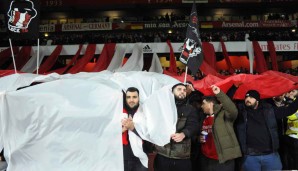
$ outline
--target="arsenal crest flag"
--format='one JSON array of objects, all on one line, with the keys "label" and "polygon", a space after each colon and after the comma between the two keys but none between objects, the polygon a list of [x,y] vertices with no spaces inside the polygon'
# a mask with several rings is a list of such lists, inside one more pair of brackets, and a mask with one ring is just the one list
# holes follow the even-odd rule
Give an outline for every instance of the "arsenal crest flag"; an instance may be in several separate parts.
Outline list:
[{"label": "arsenal crest flag", "polygon": [[7,17],[6,23],[8,32],[11,39],[37,39],[39,34],[39,4],[38,0],[8,0],[6,6],[5,4],[6,19]]},{"label": "arsenal crest flag", "polygon": [[180,56],[179,60],[183,63],[186,64],[191,71],[192,74],[196,74],[199,68],[203,61],[202,44],[201,46],[200,35],[198,29],[198,19],[197,14],[196,7],[195,3],[193,3],[192,10],[190,16],[188,27],[187,26],[186,38],[183,45],[183,49]]}]

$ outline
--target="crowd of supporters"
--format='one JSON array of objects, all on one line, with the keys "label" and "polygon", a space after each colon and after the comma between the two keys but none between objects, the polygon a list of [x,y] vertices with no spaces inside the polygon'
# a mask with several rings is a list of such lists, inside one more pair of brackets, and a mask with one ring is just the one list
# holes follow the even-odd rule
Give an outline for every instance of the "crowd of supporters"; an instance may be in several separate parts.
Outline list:
[{"label": "crowd of supporters", "polygon": [[[166,42],[166,40],[170,40],[172,42],[183,42],[187,33],[183,30],[177,30],[170,32],[167,30],[158,30],[156,31],[150,30],[146,31],[121,31],[83,32],[51,33],[46,37],[42,33],[40,36],[41,45],[73,44],[94,43],[100,44],[101,43],[125,43],[146,42],[144,43],[153,42]],[[205,42],[220,41],[221,39],[225,41],[245,41],[245,35],[248,34],[250,35],[249,39],[252,40],[265,41],[269,40],[278,41],[289,41],[298,40],[298,32],[294,32],[290,30],[277,30],[273,31],[267,30],[246,30],[238,31],[216,30],[201,30],[200,34],[201,40]],[[37,41],[35,40],[19,40],[14,42],[15,45],[36,45]],[[4,34],[0,41],[0,46],[9,46],[8,41],[8,36]]]},{"label": "crowd of supporters", "polygon": [[[183,21],[188,21],[189,19],[189,14],[185,15],[178,15],[173,12],[169,13],[164,14],[166,15],[148,16],[124,16],[116,18],[111,18],[108,16],[93,18],[85,18],[81,21],[85,23],[96,22],[164,22]],[[276,13],[272,13],[267,16],[268,17],[262,17],[266,20],[290,20],[289,15],[285,14]],[[250,16],[239,16],[241,20],[250,20]],[[206,18],[207,17],[199,16],[199,20],[202,21],[207,21]],[[223,21],[227,20],[223,17],[221,17],[217,19],[221,21]],[[68,23],[67,20],[66,23]]]},{"label": "crowd of supporters", "polygon": [[[290,68],[278,70],[281,72],[289,74],[296,76],[298,76],[298,67],[297,67],[294,69]],[[245,68],[240,67],[242,68],[238,68],[234,70],[236,71],[233,73],[238,74],[249,74],[249,70]],[[231,75],[231,73],[227,70],[221,70],[218,72],[222,75]],[[258,73],[253,73],[256,74]]]},{"label": "crowd of supporters", "polygon": [[292,69],[290,68],[281,70],[281,72],[282,72],[296,76],[298,76],[298,67],[294,68],[296,69]]},{"label": "crowd of supporters", "polygon": [[270,20],[289,20],[289,16],[287,15],[276,13],[271,13],[273,14],[269,14],[267,19]]},{"label": "crowd of supporters", "polygon": [[[239,68],[234,69],[234,71],[232,74],[230,71],[226,70],[219,70],[219,72],[218,73],[222,75],[227,76],[234,74],[248,74],[251,72],[246,68],[241,67]],[[298,76],[298,67],[294,68],[296,69],[289,68],[285,69],[281,69],[278,71],[289,74],[296,76]],[[207,75],[205,74],[199,70],[196,74],[191,74],[195,81],[196,80],[200,80],[202,79]],[[180,69],[178,66],[177,68],[177,73],[178,75],[182,75],[185,71],[185,69]],[[259,73],[254,72],[253,74],[257,75]],[[167,70],[169,68],[164,68],[164,70]],[[187,72],[190,73],[190,71]]]}]

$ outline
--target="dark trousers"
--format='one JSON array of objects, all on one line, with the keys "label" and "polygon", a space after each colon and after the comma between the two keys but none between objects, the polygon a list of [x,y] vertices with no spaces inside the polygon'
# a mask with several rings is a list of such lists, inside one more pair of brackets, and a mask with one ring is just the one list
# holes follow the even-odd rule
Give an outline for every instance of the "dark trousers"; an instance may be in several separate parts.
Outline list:
[{"label": "dark trousers", "polygon": [[173,159],[162,156],[158,154],[157,154],[154,161],[154,171],[191,171],[191,163],[190,159]]},{"label": "dark trousers", "polygon": [[146,168],[141,164],[140,160],[124,160],[124,171],[148,171],[148,168]]},{"label": "dark trousers", "polygon": [[208,158],[203,155],[202,154],[200,163],[201,165],[201,171],[234,171],[235,169],[235,161],[233,160],[226,161],[225,163],[219,163],[219,161],[214,159]]},{"label": "dark trousers", "polygon": [[283,140],[284,140],[284,145],[285,145],[283,149],[284,149],[284,153],[285,163],[283,167],[283,169],[298,169],[298,139],[293,138],[286,135]]},{"label": "dark trousers", "polygon": [[200,156],[202,155],[201,150],[201,146],[199,142],[195,142],[194,144],[192,141],[191,154],[191,159],[192,167],[192,171],[200,171]]}]

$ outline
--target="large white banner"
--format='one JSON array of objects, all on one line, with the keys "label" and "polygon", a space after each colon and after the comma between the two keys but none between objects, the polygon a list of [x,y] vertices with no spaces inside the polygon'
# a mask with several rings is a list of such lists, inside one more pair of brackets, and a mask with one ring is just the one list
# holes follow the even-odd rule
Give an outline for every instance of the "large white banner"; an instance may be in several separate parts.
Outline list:
[{"label": "large white banner", "polygon": [[[0,78],[0,124],[0,145],[4,148],[5,156],[8,166],[7,171],[78,171],[82,170],[95,171],[123,171],[123,159],[121,121],[123,109],[123,96],[122,91],[131,86],[137,87],[140,91],[141,105],[144,105],[144,110],[139,112],[135,121],[137,130],[143,138],[157,144],[167,144],[170,140],[170,135],[175,132],[176,110],[170,87],[178,81],[166,75],[148,72],[129,72],[113,73],[109,71],[104,71],[97,73],[84,73],[60,75],[56,74],[45,75],[27,74],[16,74]],[[29,85],[33,82],[43,82],[36,85],[17,90],[17,88]],[[133,149],[138,149],[132,142]]]},{"label": "large white banner", "polygon": [[105,170],[119,171],[123,170],[123,166],[120,118],[119,116],[122,112],[122,92],[113,90],[110,86],[86,80],[82,81],[77,79],[64,79],[41,84],[16,91],[4,93],[1,99],[2,108],[1,117],[1,125],[5,155],[8,165],[8,171],[22,171],[26,170],[35,171],[61,171],[88,170],[92,171]]}]

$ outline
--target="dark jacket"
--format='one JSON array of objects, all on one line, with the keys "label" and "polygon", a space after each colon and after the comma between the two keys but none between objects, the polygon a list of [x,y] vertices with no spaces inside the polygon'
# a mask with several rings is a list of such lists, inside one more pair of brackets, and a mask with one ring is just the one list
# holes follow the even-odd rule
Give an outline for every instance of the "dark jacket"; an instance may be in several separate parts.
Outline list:
[{"label": "dark jacket", "polygon": [[237,140],[233,125],[237,117],[238,111],[235,105],[227,95],[222,92],[216,95],[216,96],[218,100],[222,104],[218,104],[214,105],[214,123],[212,129],[212,133],[214,138],[214,142],[215,144],[218,157],[219,163],[223,163],[229,160],[235,159],[236,158],[241,157],[241,152],[240,147]]},{"label": "dark jacket", "polygon": [[[274,111],[271,105],[267,103],[263,103],[262,106],[263,107],[257,107],[259,108],[255,110],[263,110],[260,112],[264,114],[265,122],[269,132],[272,144],[272,149],[274,152],[278,150],[279,146],[278,129],[276,120],[275,116]],[[238,117],[236,126],[237,130],[238,139],[243,153],[246,154],[248,153],[247,148],[247,140],[246,136],[248,111],[245,106],[245,104],[242,104],[238,106],[239,110],[239,117]]]},{"label": "dark jacket", "polygon": [[199,130],[198,123],[198,121],[196,111],[191,105],[185,104],[181,104],[183,105],[177,105],[177,109],[178,119],[176,126],[176,132],[179,133],[183,132],[185,134],[185,138],[180,142],[178,143],[171,140],[170,143],[162,147],[160,146],[155,146],[155,149],[157,153],[161,155],[169,158],[178,159],[189,159],[190,157],[191,143],[191,137],[197,134]]},{"label": "dark jacket", "polygon": [[[282,118],[292,114],[298,109],[298,102],[295,102],[291,104],[287,107],[274,107],[268,103],[264,102],[261,102],[256,110],[262,110],[261,113],[263,113],[265,118],[265,122],[269,132],[271,140],[273,153],[274,152],[278,151],[279,145],[278,128],[276,119],[282,119]],[[246,147],[247,141],[246,135],[247,125],[247,115],[248,111],[244,103],[242,103],[238,105],[239,113],[237,120],[236,125],[237,134],[241,149],[244,154],[247,154],[247,145]]]}]

